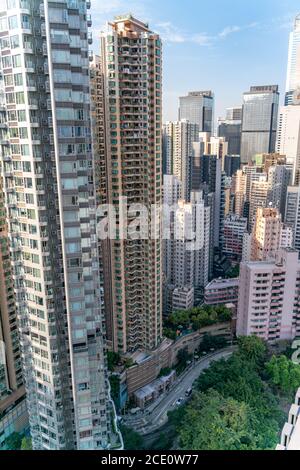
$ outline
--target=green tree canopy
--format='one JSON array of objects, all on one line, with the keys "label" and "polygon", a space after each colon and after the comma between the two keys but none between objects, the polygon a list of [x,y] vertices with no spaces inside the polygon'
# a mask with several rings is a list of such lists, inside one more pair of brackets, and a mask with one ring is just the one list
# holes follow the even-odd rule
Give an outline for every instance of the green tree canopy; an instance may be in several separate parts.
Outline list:
[{"label": "green tree canopy", "polygon": [[125,450],[140,450],[144,449],[144,440],[142,436],[131,428],[128,427],[123,425],[120,425],[120,430],[122,434],[123,437]]},{"label": "green tree canopy", "polygon": [[271,383],[275,385],[280,391],[288,393],[294,394],[300,386],[300,365],[294,363],[284,355],[279,356],[272,356],[271,360],[266,364],[266,368],[269,375]]},{"label": "green tree canopy", "polygon": [[252,411],[245,403],[241,403],[231,398],[225,398],[215,390],[211,389],[206,393],[196,393],[191,402],[187,407],[186,414],[179,433],[181,446],[183,449],[198,450],[244,450],[256,448],[255,436],[251,427]]}]

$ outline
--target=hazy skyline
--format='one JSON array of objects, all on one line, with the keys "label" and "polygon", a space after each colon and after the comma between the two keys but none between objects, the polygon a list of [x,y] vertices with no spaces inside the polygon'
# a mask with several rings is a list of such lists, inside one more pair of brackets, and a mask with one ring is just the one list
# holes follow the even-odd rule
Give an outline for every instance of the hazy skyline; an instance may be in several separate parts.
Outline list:
[{"label": "hazy skyline", "polygon": [[163,57],[164,61],[164,121],[177,119],[178,97],[192,90],[212,89],[215,94],[216,110],[215,117],[224,116],[226,107],[241,105],[243,92],[248,90],[251,85],[279,84],[282,104],[285,87],[288,46],[288,36],[293,24],[293,19],[300,10],[299,2],[295,0],[253,0],[247,3],[236,0],[216,0],[212,3],[189,0],[181,2],[150,0],[111,0],[107,2],[93,0],[91,13],[92,13],[94,37],[93,51],[97,54],[99,47],[98,34],[108,20],[119,14],[129,13],[150,24],[151,29],[160,33],[164,41]]}]

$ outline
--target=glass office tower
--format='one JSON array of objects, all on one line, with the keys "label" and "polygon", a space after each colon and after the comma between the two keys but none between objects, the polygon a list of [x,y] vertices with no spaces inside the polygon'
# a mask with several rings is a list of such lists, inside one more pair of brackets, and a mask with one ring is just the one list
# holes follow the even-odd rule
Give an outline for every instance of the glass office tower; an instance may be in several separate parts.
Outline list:
[{"label": "glass office tower", "polygon": [[255,86],[251,87],[249,92],[244,93],[242,124],[241,157],[241,163],[250,163],[256,154],[267,153],[273,153],[275,150],[279,98],[278,85],[271,85],[269,86]]}]

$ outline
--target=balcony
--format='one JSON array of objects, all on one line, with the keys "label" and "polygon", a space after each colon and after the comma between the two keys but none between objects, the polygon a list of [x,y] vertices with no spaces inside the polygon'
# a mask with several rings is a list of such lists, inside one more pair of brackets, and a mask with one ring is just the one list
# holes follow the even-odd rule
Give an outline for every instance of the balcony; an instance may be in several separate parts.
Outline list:
[{"label": "balcony", "polygon": [[87,22],[87,26],[90,27],[92,26],[92,19],[90,14],[89,13],[86,17]]}]

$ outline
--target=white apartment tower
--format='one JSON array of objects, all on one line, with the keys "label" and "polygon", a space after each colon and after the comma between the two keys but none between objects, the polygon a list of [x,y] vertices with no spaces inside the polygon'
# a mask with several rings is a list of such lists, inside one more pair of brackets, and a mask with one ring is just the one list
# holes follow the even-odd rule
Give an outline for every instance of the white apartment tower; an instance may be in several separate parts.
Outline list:
[{"label": "white apartment tower", "polygon": [[168,122],[164,125],[163,130],[164,150],[165,152],[164,157],[166,162],[167,174],[173,174],[182,182],[183,198],[188,201],[190,199],[191,183],[191,161],[193,153],[193,143],[199,141],[199,125],[190,122],[186,120],[180,120],[182,121]]},{"label": "white apartment tower", "polygon": [[8,218],[14,282],[18,313],[30,425],[34,449],[102,449],[109,446],[109,422],[102,321],[99,292],[99,271],[96,232],[93,158],[91,140],[89,74],[90,16],[87,11],[91,3],[84,0],[9,0],[1,0],[0,7],[2,93],[5,97],[8,135],[1,143],[1,163]]},{"label": "white apartment tower", "polygon": [[290,33],[289,46],[288,56],[287,77],[286,86],[285,105],[288,105],[292,103],[294,99],[298,97],[299,93],[300,83],[300,13],[295,18],[293,31]]},{"label": "white apartment tower", "polygon": [[[300,101],[299,103],[281,107],[279,113],[276,148],[276,151],[281,154],[286,156],[286,163],[293,169],[293,184],[300,184]],[[299,42],[299,49],[300,47],[300,40]],[[300,37],[300,31],[299,33],[299,39]]]}]

